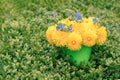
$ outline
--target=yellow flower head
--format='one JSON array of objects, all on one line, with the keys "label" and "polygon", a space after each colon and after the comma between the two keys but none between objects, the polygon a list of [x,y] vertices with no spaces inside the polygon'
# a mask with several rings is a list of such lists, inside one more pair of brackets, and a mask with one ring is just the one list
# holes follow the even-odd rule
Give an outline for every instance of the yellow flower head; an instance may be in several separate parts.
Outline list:
[{"label": "yellow flower head", "polygon": [[83,23],[82,21],[83,26],[87,29],[91,29],[93,31],[97,31],[97,29],[100,25],[99,26],[97,18],[93,17],[88,17],[90,18],[83,18]]},{"label": "yellow flower head", "polygon": [[104,27],[100,27],[97,31],[97,35],[98,37],[97,42],[99,45],[103,44],[106,39],[107,39],[107,35],[106,28]]},{"label": "yellow flower head", "polygon": [[52,32],[55,32],[55,24],[54,26],[50,26],[47,30],[46,33],[46,37],[48,41],[48,42],[52,44],[53,43],[52,36]]},{"label": "yellow flower head", "polygon": [[75,32],[81,33],[83,30],[84,29],[82,24],[80,23],[76,23],[72,25],[72,30]]},{"label": "yellow flower head", "polygon": [[82,36],[83,42],[84,45],[89,46],[93,46],[96,42],[97,36],[95,32],[90,30],[88,30],[84,32]]},{"label": "yellow flower head", "polygon": [[57,31],[53,32],[52,36],[55,36],[51,39],[53,39],[53,43],[57,46],[65,46],[66,44],[66,38],[68,33],[66,32],[60,31]]},{"label": "yellow flower head", "polygon": [[61,20],[57,23],[61,23],[67,25],[65,26],[70,26],[72,23],[73,22],[68,19],[70,18],[66,18],[66,19]]},{"label": "yellow flower head", "polygon": [[94,17],[91,17],[87,18],[88,23],[89,22],[93,22],[93,18],[96,18]]},{"label": "yellow flower head", "polygon": [[94,17],[90,17],[86,18],[84,16],[83,21],[84,22],[91,22],[89,23],[93,22],[91,23],[96,22],[98,21],[98,19]]},{"label": "yellow flower head", "polygon": [[69,49],[74,50],[79,50],[81,47],[82,40],[81,35],[78,34],[74,32],[71,33],[70,32],[67,38],[67,44],[66,45]]}]

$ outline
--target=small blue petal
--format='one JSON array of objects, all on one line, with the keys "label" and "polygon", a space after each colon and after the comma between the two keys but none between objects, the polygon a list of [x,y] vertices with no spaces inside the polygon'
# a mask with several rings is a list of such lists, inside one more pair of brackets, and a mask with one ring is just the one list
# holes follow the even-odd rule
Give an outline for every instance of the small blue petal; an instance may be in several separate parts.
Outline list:
[{"label": "small blue petal", "polygon": [[60,27],[61,28],[63,29],[64,28],[64,24],[61,24]]},{"label": "small blue petal", "polygon": [[95,18],[93,18],[93,22],[97,22],[97,19]]},{"label": "small blue petal", "polygon": [[82,20],[82,18],[83,17],[79,16],[78,15],[77,20]]},{"label": "small blue petal", "polygon": [[77,16],[81,16],[79,12],[76,12],[76,16],[79,17]]},{"label": "small blue petal", "polygon": [[68,27],[68,31],[71,31],[72,29],[72,27]]},{"label": "small blue petal", "polygon": [[56,30],[59,30],[60,28],[60,26],[58,26],[57,25]]}]

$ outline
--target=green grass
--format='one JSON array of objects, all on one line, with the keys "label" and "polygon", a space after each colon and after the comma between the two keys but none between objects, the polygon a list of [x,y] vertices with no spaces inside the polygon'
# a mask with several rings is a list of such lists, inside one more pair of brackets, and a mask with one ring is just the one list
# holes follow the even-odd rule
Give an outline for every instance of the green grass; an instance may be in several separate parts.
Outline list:
[{"label": "green grass", "polygon": [[[112,80],[116,79],[120,79],[120,21],[120,0],[66,0],[68,1],[62,0],[28,0],[0,0],[0,80],[27,80],[25,79],[32,80],[46,80],[97,80],[108,79]],[[68,57],[62,49],[49,44],[46,39],[45,36],[45,32],[49,26],[54,24],[59,20],[75,14],[76,11],[79,11],[83,17],[84,16],[88,17],[90,16],[94,16],[100,19],[100,23],[105,26],[107,27],[108,35],[107,41],[106,41],[104,45],[100,46],[94,46],[92,50],[92,54],[89,62],[86,66],[82,64],[78,67],[75,66],[68,61]],[[55,16],[55,17],[50,16],[54,10]]]}]

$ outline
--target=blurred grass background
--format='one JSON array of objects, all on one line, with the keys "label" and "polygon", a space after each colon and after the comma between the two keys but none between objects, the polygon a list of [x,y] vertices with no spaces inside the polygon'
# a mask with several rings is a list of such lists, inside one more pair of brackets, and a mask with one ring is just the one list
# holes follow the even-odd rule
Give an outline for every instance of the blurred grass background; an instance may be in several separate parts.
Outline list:
[{"label": "blurred grass background", "polygon": [[[99,80],[110,79],[108,80],[120,79],[120,21],[120,0],[0,0],[0,80],[27,80],[25,79],[32,80]],[[108,34],[108,38],[104,45],[100,46],[94,46],[92,52],[91,58],[87,66],[86,67],[83,63],[78,67],[74,66],[73,64],[69,63],[68,58],[62,49],[49,44],[46,39],[45,36],[45,30],[46,32],[48,26],[55,24],[58,20],[69,17],[74,15],[76,11],[80,12],[82,16],[87,16],[85,17],[93,16],[99,18],[101,24],[107,27]],[[54,12],[54,17],[52,16],[53,14]]]}]

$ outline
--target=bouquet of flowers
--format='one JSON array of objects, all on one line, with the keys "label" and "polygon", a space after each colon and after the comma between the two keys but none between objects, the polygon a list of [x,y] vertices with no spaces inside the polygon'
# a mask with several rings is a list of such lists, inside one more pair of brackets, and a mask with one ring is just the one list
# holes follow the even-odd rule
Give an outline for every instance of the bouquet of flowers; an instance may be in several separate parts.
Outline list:
[{"label": "bouquet of flowers", "polygon": [[[74,20],[71,20],[68,18],[58,21],[58,23],[49,27],[48,28],[46,32],[46,37],[49,43],[53,44],[57,46],[65,47],[65,49],[66,53],[72,56],[71,58],[72,62],[76,62],[77,65],[79,65],[81,61],[85,61],[87,64],[88,58],[89,60],[89,56],[91,52],[91,47],[95,45],[95,44],[102,45],[105,41],[107,37],[107,32],[105,27],[100,25],[98,19],[94,17],[89,17],[87,18],[83,17],[78,13],[76,13],[76,18],[78,19]],[[89,53],[87,59],[87,60],[83,59],[87,54],[88,53]],[[78,57],[78,55],[82,55],[82,57]],[[75,59],[76,58],[78,59]]]}]

